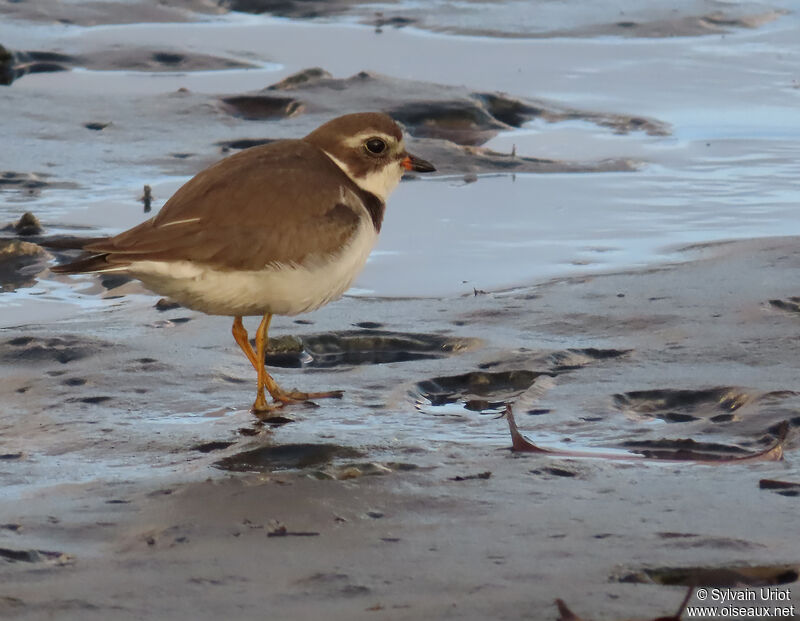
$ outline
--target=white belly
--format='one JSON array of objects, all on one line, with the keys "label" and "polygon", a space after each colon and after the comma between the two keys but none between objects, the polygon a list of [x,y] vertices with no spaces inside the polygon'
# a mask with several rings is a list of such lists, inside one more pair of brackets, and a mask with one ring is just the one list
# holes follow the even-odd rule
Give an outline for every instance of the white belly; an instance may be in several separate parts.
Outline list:
[{"label": "white belly", "polygon": [[267,313],[282,315],[293,315],[314,310],[329,302],[339,298],[350,286],[365,264],[377,238],[377,233],[369,220],[363,222],[350,244],[338,255],[333,257],[328,262],[309,266],[268,266],[261,270],[245,271],[220,270],[184,261],[167,262],[161,261],[141,261],[132,263],[125,271],[139,279],[152,291],[169,297],[187,307],[210,314],[234,316],[261,315]]}]

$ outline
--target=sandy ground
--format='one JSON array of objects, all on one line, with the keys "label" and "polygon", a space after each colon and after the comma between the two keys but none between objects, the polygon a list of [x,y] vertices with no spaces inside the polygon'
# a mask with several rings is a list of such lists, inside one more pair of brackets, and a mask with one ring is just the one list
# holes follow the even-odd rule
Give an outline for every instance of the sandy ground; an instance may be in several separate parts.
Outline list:
[{"label": "sandy ground", "polygon": [[[3,615],[19,619],[258,618],[377,618],[555,619],[554,597],[563,598],[579,614],[601,618],[647,618],[674,612],[686,588],[658,584],[659,580],[700,581],[719,585],[738,584],[740,566],[763,567],[765,583],[797,579],[796,496],[759,489],[759,479],[799,480],[793,437],[784,462],[715,466],[566,459],[511,454],[505,422],[494,418],[492,402],[514,402],[522,429],[545,445],[621,447],[632,440],[677,446],[686,437],[719,447],[760,448],[782,419],[797,425],[795,310],[787,284],[800,269],[794,237],[686,250],[687,262],[644,271],[556,281],[523,290],[451,300],[346,300],[309,316],[310,325],[279,321],[275,332],[305,337],[321,366],[274,370],[282,382],[303,387],[345,387],[344,400],[286,411],[296,422],[272,430],[254,426],[249,412],[234,407],[252,397],[247,364],[226,342],[227,321],[177,309],[160,312],[144,296],[54,325],[21,325],[3,342],[3,548],[32,556],[3,566]],[[348,349],[363,352],[363,365],[341,353]],[[325,348],[311,337],[328,334]],[[431,399],[437,385],[447,398]]]},{"label": "sandy ground", "polygon": [[[581,98],[557,97],[565,66],[599,50],[592,36],[651,39],[673,34],[709,38],[708,74],[719,84],[736,83],[739,107],[768,105],[783,133],[796,128],[781,115],[798,90],[789,81],[794,57],[770,52],[792,34],[780,29],[739,63],[750,82],[725,71],[719,34],[766,27],[786,11],[759,3],[679,2],[668,13],[634,3],[592,5],[576,23],[548,4],[540,25],[536,13],[499,14],[488,33],[481,27],[491,2],[449,12],[441,2],[428,12],[394,3],[359,9],[359,2],[328,3],[331,15],[381,27],[381,73],[352,51],[378,36],[369,27],[314,29],[332,45],[347,31],[351,44],[322,60],[291,40],[312,31],[294,22],[244,22],[215,3],[60,3],[0,1],[2,15],[21,21],[0,23],[6,55],[6,149],[0,159],[3,216],[31,209],[43,217],[44,232],[19,238],[12,225],[0,243],[0,617],[14,619],[556,619],[556,597],[585,619],[650,619],[674,613],[689,587],[776,586],[795,600],[800,560],[795,533],[800,471],[797,461],[800,391],[797,384],[798,237],[752,238],[768,202],[794,211],[795,151],[780,140],[672,138],[672,132],[690,132],[678,114],[661,116],[689,92],[667,63],[662,77],[675,91],[653,103],[631,79]],[[162,305],[134,282],[53,276],[46,265],[71,253],[48,246],[54,238],[111,233],[141,221],[140,187],[152,182],[158,207],[182,179],[227,153],[261,141],[302,134],[329,116],[366,105],[391,111],[406,124],[412,147],[443,170],[438,181],[408,180],[389,204],[385,240],[359,293],[299,319],[276,318],[268,364],[285,387],[346,390],[343,399],[286,409],[287,424],[266,427],[251,415],[253,372],[231,340],[229,320]],[[660,218],[687,229],[686,239],[710,239],[697,222],[708,218],[740,240],[669,247],[658,264],[615,270],[600,257],[622,251],[600,236],[576,256],[549,249],[543,256],[560,270],[553,279],[524,248],[535,240],[568,246],[570,225],[629,201],[636,205],[633,229],[610,233],[616,245],[636,248],[635,231]],[[721,465],[551,457],[513,453],[502,410],[512,403],[521,429],[539,444],[567,449],[631,452],[690,448],[720,455],[747,455],[771,445],[784,421],[791,427],[784,461]],[[424,58],[477,44],[486,54],[474,60],[481,84],[438,83],[433,62],[410,64],[393,27],[410,23],[437,32],[492,35],[498,40],[417,38]],[[539,97],[483,62],[509,57],[542,75],[548,96]],[[515,56],[521,31],[531,38],[551,37],[560,59]],[[296,17],[317,2],[239,4]],[[493,229],[486,209],[498,195],[510,201],[506,228]],[[207,27],[233,19],[227,39],[201,46]],[[520,128],[530,121],[565,129],[537,134],[535,149]],[[657,49],[655,65],[671,60],[692,37]],[[718,222],[698,207],[711,200],[720,205]],[[436,208],[441,229],[419,224]],[[736,117],[709,94],[715,115]],[[75,31],[73,24],[133,24]],[[748,207],[734,216],[721,207],[729,203]],[[270,61],[269,41],[283,50]]]}]

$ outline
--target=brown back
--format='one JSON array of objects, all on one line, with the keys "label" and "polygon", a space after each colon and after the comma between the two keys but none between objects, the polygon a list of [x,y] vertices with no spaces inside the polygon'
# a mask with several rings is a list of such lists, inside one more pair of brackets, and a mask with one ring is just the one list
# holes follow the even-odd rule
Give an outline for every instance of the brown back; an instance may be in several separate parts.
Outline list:
[{"label": "brown back", "polygon": [[[136,260],[174,261],[185,260],[202,263],[219,269],[252,270],[276,263],[306,264],[337,253],[353,236],[364,213],[361,207],[363,192],[317,147],[302,140],[285,140],[245,150],[221,161],[198,174],[178,190],[155,217],[110,239],[87,246],[87,250],[108,254],[108,263],[126,264]],[[181,223],[196,218],[200,220]]]}]

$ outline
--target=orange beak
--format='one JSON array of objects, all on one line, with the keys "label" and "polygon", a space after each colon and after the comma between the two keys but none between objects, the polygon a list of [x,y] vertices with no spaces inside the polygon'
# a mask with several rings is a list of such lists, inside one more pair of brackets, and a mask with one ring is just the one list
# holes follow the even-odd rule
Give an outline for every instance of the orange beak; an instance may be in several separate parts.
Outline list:
[{"label": "orange beak", "polygon": [[407,154],[405,158],[401,161],[401,165],[408,171],[423,172],[432,172],[437,169],[429,162],[411,154]]}]

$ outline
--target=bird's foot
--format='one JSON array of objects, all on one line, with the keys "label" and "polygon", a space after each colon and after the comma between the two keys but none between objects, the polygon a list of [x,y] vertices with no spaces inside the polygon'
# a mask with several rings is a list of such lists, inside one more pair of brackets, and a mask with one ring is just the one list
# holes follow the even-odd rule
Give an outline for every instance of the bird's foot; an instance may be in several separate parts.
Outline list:
[{"label": "bird's foot", "polygon": [[261,421],[268,421],[275,419],[283,418],[281,412],[285,406],[295,404],[306,404],[315,405],[311,402],[316,399],[329,398],[341,398],[343,394],[341,390],[321,392],[302,392],[297,390],[285,391],[280,389],[269,392],[273,399],[272,403],[268,403],[263,393],[259,394],[250,411]]},{"label": "bird's foot", "polygon": [[278,411],[282,409],[285,403],[277,401],[274,403],[268,403],[265,398],[263,393],[260,393],[252,406],[251,411],[256,417],[263,421],[275,418],[280,417]]}]

